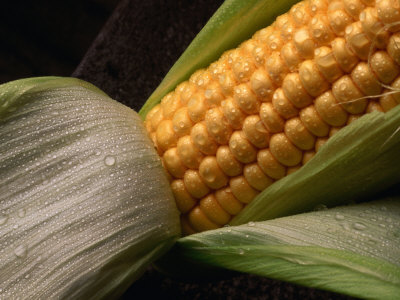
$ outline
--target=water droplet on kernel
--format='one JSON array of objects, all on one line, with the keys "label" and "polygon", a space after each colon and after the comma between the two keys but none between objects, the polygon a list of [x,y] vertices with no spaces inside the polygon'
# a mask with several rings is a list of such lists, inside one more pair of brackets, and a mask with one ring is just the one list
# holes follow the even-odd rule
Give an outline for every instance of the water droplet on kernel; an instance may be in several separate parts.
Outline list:
[{"label": "water droplet on kernel", "polygon": [[22,244],[15,248],[14,253],[17,257],[22,258],[24,258],[27,254],[27,246]]},{"label": "water droplet on kernel", "polygon": [[116,160],[114,156],[111,156],[109,155],[105,157],[104,161],[105,165],[109,166],[113,166],[115,164]]},{"label": "water droplet on kernel", "polygon": [[25,217],[26,212],[24,208],[20,208],[18,211],[18,217],[22,218]]},{"label": "water droplet on kernel", "polygon": [[353,228],[357,230],[364,230],[368,227],[363,224],[358,222],[357,222],[353,224]]},{"label": "water droplet on kernel", "polygon": [[4,214],[0,214],[0,225],[3,225],[7,223],[8,219],[8,215]]},{"label": "water droplet on kernel", "polygon": [[335,219],[339,221],[346,219],[345,218],[342,214],[338,213],[335,215]]}]

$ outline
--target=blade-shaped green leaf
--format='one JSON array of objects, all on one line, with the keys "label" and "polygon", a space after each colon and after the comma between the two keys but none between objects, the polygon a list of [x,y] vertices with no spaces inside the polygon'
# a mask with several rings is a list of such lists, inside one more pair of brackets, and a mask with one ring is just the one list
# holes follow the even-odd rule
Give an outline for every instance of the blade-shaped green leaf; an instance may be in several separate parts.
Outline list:
[{"label": "blade-shaped green leaf", "polygon": [[288,11],[291,6],[300,0],[274,1],[276,0],[226,0],[212,17],[170,70],[162,82],[149,98],[138,114],[144,119],[146,115],[155,105],[161,101],[162,97],[172,90],[180,83],[188,79],[193,72],[208,65],[219,58],[224,51],[235,47],[245,40],[249,38],[259,29],[267,26],[273,22],[276,17]]},{"label": "blade-shaped green leaf", "polygon": [[331,207],[375,194],[395,184],[400,182],[400,174],[399,170],[400,162],[400,106],[386,113],[376,112],[364,116],[355,122],[342,129],[332,137],[310,161],[299,170],[273,184],[256,197],[241,213],[232,220],[231,225],[243,224],[250,221],[260,221],[294,214],[312,210],[319,205],[325,205]]},{"label": "blade-shaped green leaf", "polygon": [[90,84],[72,78],[39,78],[15,81],[0,86],[0,191],[0,299],[53,299],[57,298],[84,299],[99,299],[119,296],[137,278],[148,264],[168,249],[179,236],[179,217],[168,182],[158,157],[146,133],[139,116],[132,110],[111,99]]},{"label": "blade-shaped green leaf", "polygon": [[178,271],[174,259],[180,259],[179,265],[188,269],[195,268],[199,263],[232,270],[256,274],[312,287],[329,290],[368,299],[396,299],[400,294],[400,198],[398,198],[320,211],[260,222],[251,222],[245,225],[227,227],[193,235],[180,239],[173,251],[161,259],[163,267],[173,273]]}]

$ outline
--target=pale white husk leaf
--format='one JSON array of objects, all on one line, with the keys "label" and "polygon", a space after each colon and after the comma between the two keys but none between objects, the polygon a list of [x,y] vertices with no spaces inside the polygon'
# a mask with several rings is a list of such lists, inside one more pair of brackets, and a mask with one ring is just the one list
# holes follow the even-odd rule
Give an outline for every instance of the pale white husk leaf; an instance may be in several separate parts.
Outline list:
[{"label": "pale white husk leaf", "polygon": [[0,299],[52,299],[57,298],[80,299],[93,299],[117,297],[141,274],[146,266],[169,248],[180,234],[178,214],[168,182],[156,153],[137,114],[132,110],[111,99],[90,84],[71,78],[38,78],[16,81],[0,86]]}]

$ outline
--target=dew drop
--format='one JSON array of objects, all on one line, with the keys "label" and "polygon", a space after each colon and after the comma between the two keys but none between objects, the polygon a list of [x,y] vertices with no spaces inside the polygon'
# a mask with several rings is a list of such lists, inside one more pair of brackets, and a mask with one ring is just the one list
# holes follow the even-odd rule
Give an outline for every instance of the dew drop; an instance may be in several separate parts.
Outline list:
[{"label": "dew drop", "polygon": [[342,214],[338,213],[335,215],[335,219],[339,221],[346,219],[345,218]]},{"label": "dew drop", "polygon": [[357,222],[353,224],[353,228],[357,230],[364,230],[368,227],[363,224],[358,222]]},{"label": "dew drop", "polygon": [[104,161],[105,165],[109,166],[113,166],[115,164],[116,160],[114,156],[111,156],[109,155],[105,157]]},{"label": "dew drop", "polygon": [[25,217],[26,212],[24,208],[20,208],[18,211],[18,217],[22,218]]},{"label": "dew drop", "polygon": [[22,244],[15,248],[14,253],[17,257],[22,258],[24,258],[27,254],[27,246]]},{"label": "dew drop", "polygon": [[239,250],[238,248],[239,255],[243,255],[245,251],[244,250],[240,248]]},{"label": "dew drop", "polygon": [[248,223],[248,226],[253,227],[255,226],[255,222],[251,221]]},{"label": "dew drop", "polygon": [[0,214],[0,225],[3,225],[7,223],[8,219],[8,215],[4,214]]},{"label": "dew drop", "polygon": [[100,149],[96,149],[94,152],[95,155],[98,156],[101,154],[101,150]]}]

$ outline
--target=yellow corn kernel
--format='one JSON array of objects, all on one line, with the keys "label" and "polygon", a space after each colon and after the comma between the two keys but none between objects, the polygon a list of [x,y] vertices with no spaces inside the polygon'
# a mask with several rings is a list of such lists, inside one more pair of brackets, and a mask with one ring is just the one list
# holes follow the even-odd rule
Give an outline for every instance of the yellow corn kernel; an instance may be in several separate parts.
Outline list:
[{"label": "yellow corn kernel", "polygon": [[180,212],[185,213],[187,212],[195,206],[197,202],[188,192],[183,181],[184,180],[179,179],[177,180],[172,181],[171,185],[171,189],[173,193],[175,198],[176,204]]},{"label": "yellow corn kernel", "polygon": [[399,72],[399,68],[391,58],[387,52],[383,51],[376,51],[370,58],[370,64],[372,69],[382,83],[389,84],[398,76]]},{"label": "yellow corn kernel", "polygon": [[351,49],[356,56],[362,60],[368,60],[368,55],[370,51],[371,46],[371,42],[369,38],[363,31],[361,21],[350,24],[350,25],[346,27],[345,32],[346,45]]},{"label": "yellow corn kernel", "polygon": [[243,163],[248,163],[253,162],[256,158],[257,153],[255,148],[252,145],[247,139],[242,131],[235,131],[231,136],[229,142],[229,147],[232,153],[238,161],[242,162]]},{"label": "yellow corn kernel", "polygon": [[229,97],[221,102],[221,108],[224,115],[230,126],[234,129],[240,129],[246,116],[241,110],[236,101],[232,99],[234,98]]},{"label": "yellow corn kernel", "polygon": [[252,144],[258,148],[264,148],[268,146],[269,142],[269,133],[267,129],[266,129],[259,116],[260,115],[249,115],[245,120],[243,124],[243,131],[246,137]]},{"label": "yellow corn kernel", "polygon": [[304,152],[302,161],[302,165],[306,164],[306,163],[312,159],[313,156],[314,158],[315,152],[314,148],[313,150],[311,150]]},{"label": "yellow corn kernel", "polygon": [[277,133],[272,136],[270,140],[270,149],[273,156],[282,164],[286,166],[294,166],[300,163],[302,156],[302,152],[296,147],[293,144],[284,133]]},{"label": "yellow corn kernel", "polygon": [[368,104],[366,111],[368,113],[375,112],[373,111],[383,112],[383,109],[379,102],[375,101],[370,101]]},{"label": "yellow corn kernel", "polygon": [[289,70],[285,63],[282,59],[279,52],[275,51],[274,50],[269,56],[266,61],[265,67],[269,75],[269,76],[276,85],[280,86],[285,76],[289,71]]},{"label": "yellow corn kernel", "polygon": [[275,90],[275,91],[272,102],[273,106],[275,109],[283,118],[288,119],[297,115],[298,114],[298,110],[291,102],[286,96],[282,88],[279,88]]},{"label": "yellow corn kernel", "polygon": [[301,83],[304,87],[308,94],[312,96],[312,97],[316,97],[320,95],[328,89],[330,85],[325,79],[320,72],[316,64],[313,60],[306,60],[300,65],[299,72]]},{"label": "yellow corn kernel", "polygon": [[188,81],[184,82],[177,87],[176,92],[179,95],[181,103],[185,105],[186,104],[188,103],[190,99],[194,94],[197,90],[196,85]]},{"label": "yellow corn kernel", "polygon": [[206,184],[203,181],[200,176],[198,171],[194,170],[187,170],[184,175],[184,183],[187,190],[193,197],[199,199],[203,197],[209,193],[210,191]]},{"label": "yellow corn kernel", "polygon": [[214,194],[210,194],[204,198],[200,201],[200,207],[202,211],[208,218],[208,219],[217,224],[222,225],[227,224],[231,218],[230,214],[225,211],[218,202],[215,197]]},{"label": "yellow corn kernel", "polygon": [[285,125],[285,129],[284,131],[286,135],[293,144],[298,148],[302,150],[309,150],[313,148],[314,146],[315,141],[315,137],[309,132],[301,121],[298,117],[296,117],[287,121]]},{"label": "yellow corn kernel", "polygon": [[177,149],[177,153],[183,165],[185,165],[187,168],[196,169],[199,167],[200,163],[203,158],[203,154],[200,151],[194,144],[190,135],[186,135],[178,140]]},{"label": "yellow corn kernel", "polygon": [[201,209],[199,206],[197,206],[191,210],[188,214],[188,219],[189,223],[194,230],[199,232],[200,231],[204,231],[209,230],[216,229],[220,227],[219,225],[211,221]]},{"label": "yellow corn kernel", "polygon": [[298,65],[302,60],[293,42],[294,41],[289,41],[289,42],[282,46],[281,52],[281,56],[285,63],[288,67],[290,71],[295,71]]},{"label": "yellow corn kernel", "polygon": [[267,72],[263,68],[259,68],[253,73],[250,79],[251,88],[259,99],[264,102],[273,100],[272,99],[273,92],[275,89],[275,87]]},{"label": "yellow corn kernel", "polygon": [[323,46],[321,45],[326,45],[336,36],[330,27],[330,26],[325,14],[317,14],[317,15],[313,17],[310,23],[310,32],[312,36],[314,41],[316,41],[318,45]]},{"label": "yellow corn kernel", "polygon": [[192,228],[188,219],[188,215],[184,214],[185,215],[181,215],[180,219],[181,223],[182,233],[184,235],[189,235],[193,234],[197,232],[196,230]]},{"label": "yellow corn kernel", "polygon": [[385,48],[388,42],[389,37],[389,33],[384,29],[384,25],[378,18],[376,8],[372,7],[366,7],[359,15],[363,30],[365,33],[374,44],[377,48],[381,49]]},{"label": "yellow corn kernel", "polygon": [[260,114],[259,112],[260,118],[261,120],[269,132],[274,133],[278,132],[283,131],[285,121],[284,120],[281,116],[275,109],[272,103],[263,103],[260,108]]},{"label": "yellow corn kernel", "polygon": [[249,114],[258,113],[260,104],[256,96],[252,91],[251,88],[248,84],[239,84],[234,90],[234,98],[241,110],[247,114]]},{"label": "yellow corn kernel", "polygon": [[168,119],[172,119],[172,118],[174,114],[182,105],[179,98],[174,95],[176,94],[172,93],[168,93],[162,100],[161,103],[161,107],[163,111],[163,114],[164,118]]},{"label": "yellow corn kernel", "polygon": [[329,125],[326,124],[322,119],[316,110],[314,106],[315,105],[311,105],[301,110],[299,115],[301,120],[306,128],[314,135],[320,137],[326,136],[328,134],[329,130]]},{"label": "yellow corn kernel", "polygon": [[203,153],[207,155],[212,155],[216,153],[217,149],[217,145],[208,132],[207,128],[205,124],[201,122],[194,125],[192,129],[190,134],[193,142],[196,147]]},{"label": "yellow corn kernel", "polygon": [[256,32],[250,40],[244,42],[236,49],[227,51],[207,68],[196,71],[188,80],[178,85],[175,90],[166,95],[147,115],[145,125],[167,171],[178,208],[181,212],[182,231],[186,234],[217,228],[226,224],[260,193],[275,181],[296,171],[316,154],[332,135],[364,114],[375,111],[387,111],[400,103],[400,25],[394,23],[400,21],[400,3],[396,0],[306,0],[293,6],[288,13],[281,16],[270,26]]},{"label": "yellow corn kernel", "polygon": [[219,85],[216,81],[211,81],[208,85],[205,91],[204,90],[204,95],[206,102],[206,104],[210,107],[215,107],[219,105],[224,98],[222,91]]},{"label": "yellow corn kernel", "polygon": [[163,159],[164,165],[168,171],[173,177],[178,178],[183,178],[184,174],[185,174],[186,168],[181,161],[181,160],[177,152],[177,148],[176,147],[168,149],[165,153],[164,152]]},{"label": "yellow corn kernel", "polygon": [[231,176],[231,177],[236,176],[242,173],[242,165],[235,157],[232,153],[229,147],[230,146],[220,146],[217,151],[216,155],[216,159],[219,166],[223,171],[226,175]]},{"label": "yellow corn kernel", "polygon": [[379,102],[383,110],[384,111],[386,112],[393,108],[398,104],[394,98],[393,99],[392,95],[388,94],[389,90],[385,90],[386,94],[384,96],[380,97]]},{"label": "yellow corn kernel", "polygon": [[232,192],[235,197],[241,202],[245,204],[249,203],[259,192],[251,187],[247,181],[244,176],[239,176],[237,177],[231,178],[230,181],[229,185]]},{"label": "yellow corn kernel", "polygon": [[189,134],[191,129],[193,125],[193,123],[189,116],[188,111],[188,107],[183,107],[176,111],[175,113],[172,120],[173,127],[174,133],[175,131],[176,136],[180,137]]},{"label": "yellow corn kernel", "polygon": [[286,174],[286,169],[272,154],[270,150],[271,149],[263,149],[258,152],[257,158],[257,162],[265,174],[274,179],[279,179],[285,176]]},{"label": "yellow corn kernel", "polygon": [[395,33],[390,37],[389,42],[387,46],[387,51],[391,58],[399,65],[400,65],[400,33]]},{"label": "yellow corn kernel", "polygon": [[331,48],[329,47],[321,47],[316,49],[315,54],[315,61],[319,70],[328,82],[332,83],[342,76],[343,72],[339,66],[334,56]]},{"label": "yellow corn kernel", "polygon": [[212,137],[217,143],[222,144],[227,144],[232,131],[230,126],[224,116],[222,112],[219,108],[213,108],[208,110],[205,117],[205,124],[208,131]]},{"label": "yellow corn kernel", "polygon": [[331,28],[337,36],[343,36],[344,34],[345,28],[353,21],[351,17],[346,12],[341,4],[341,1],[334,1],[329,5],[328,9],[327,14],[329,22]]},{"label": "yellow corn kernel", "polygon": [[171,147],[175,147],[177,143],[177,138],[174,131],[173,126],[173,122],[170,120],[166,119],[162,121],[161,121],[156,131],[157,144],[159,148],[163,151],[167,150]]},{"label": "yellow corn kernel", "polygon": [[300,77],[299,73],[289,73],[285,78],[282,84],[282,89],[284,93],[291,103],[297,108],[302,108],[307,106],[312,103],[313,99],[306,91],[303,86]]},{"label": "yellow corn kernel", "polygon": [[219,166],[217,162],[217,160],[215,156],[206,156],[202,161],[199,167],[199,173],[204,182],[209,188],[213,189],[217,189],[221,188],[227,184],[228,180],[228,178],[223,172]]},{"label": "yellow corn kernel", "polygon": [[289,175],[295,172],[300,169],[301,165],[296,166],[290,167],[287,169],[287,175]]},{"label": "yellow corn kernel", "polygon": [[328,138],[326,137],[322,138],[318,138],[315,144],[315,152],[318,152],[321,148],[328,140]]},{"label": "yellow corn kernel", "polygon": [[238,214],[243,208],[244,205],[238,200],[236,198],[232,193],[230,187],[226,187],[228,188],[221,189],[215,192],[215,197],[218,202],[224,210],[233,216]]},{"label": "yellow corn kernel", "polygon": [[332,91],[334,96],[345,110],[352,114],[358,114],[364,112],[367,105],[367,100],[362,97],[364,96],[356,85],[355,85],[350,76],[346,75],[336,81],[332,86]]},{"label": "yellow corn kernel", "polygon": [[197,92],[192,95],[189,100],[187,106],[187,113],[191,121],[195,122],[196,123],[204,119],[208,108],[208,104],[203,93]]},{"label": "yellow corn kernel", "polygon": [[321,118],[328,124],[332,126],[341,126],[345,124],[348,118],[348,114],[337,102],[331,91],[328,91],[323,94],[317,98],[316,97],[315,104],[315,108]]},{"label": "yellow corn kernel", "polygon": [[358,19],[360,14],[363,10],[365,7],[365,5],[359,0],[343,0],[344,8],[347,13],[355,20],[357,20]]},{"label": "yellow corn kernel", "polygon": [[400,28],[399,24],[400,20],[400,13],[399,15],[400,6],[399,2],[396,0],[377,0],[376,2],[376,6],[378,14],[378,18],[386,25],[396,24],[395,26],[391,26],[388,30],[393,32],[399,30]]},{"label": "yellow corn kernel", "polygon": [[254,164],[249,164],[244,167],[243,172],[245,178],[249,184],[250,186],[259,191],[263,191],[266,188],[273,183],[273,180],[266,175],[264,173],[258,165],[257,163],[252,163]]},{"label": "yellow corn kernel", "polygon": [[342,70],[347,73],[349,73],[357,63],[359,59],[346,45],[346,40],[343,38],[339,37],[335,39],[334,39],[331,44],[333,54],[337,63]]},{"label": "yellow corn kernel", "polygon": [[400,77],[398,77],[391,85],[392,90],[397,92],[391,94],[394,100],[399,104],[400,104],[400,92],[399,94],[400,88]]},{"label": "yellow corn kernel", "polygon": [[330,129],[329,136],[330,137],[337,133],[342,127],[333,127]]},{"label": "yellow corn kernel", "polygon": [[351,74],[351,78],[357,87],[361,90],[363,94],[368,95],[379,95],[382,90],[382,86],[376,77],[376,76],[369,66],[367,62],[360,62],[353,70]]}]

